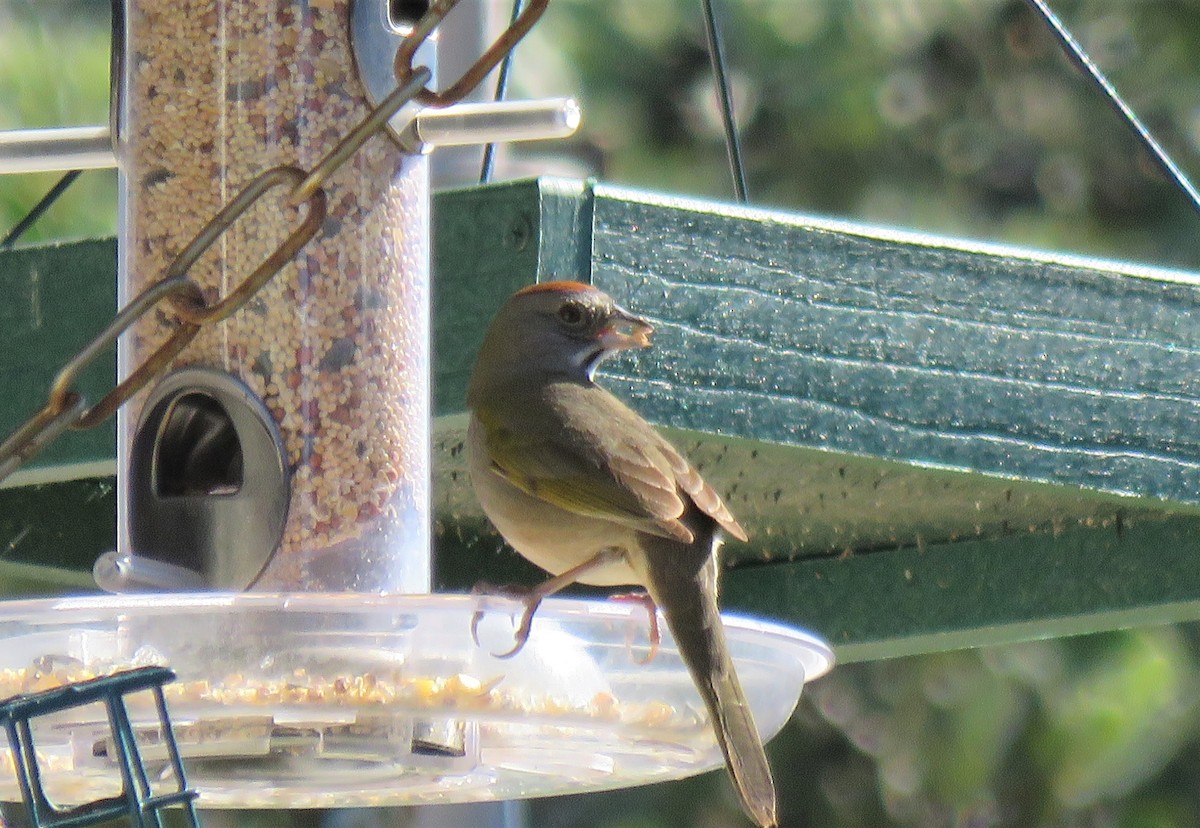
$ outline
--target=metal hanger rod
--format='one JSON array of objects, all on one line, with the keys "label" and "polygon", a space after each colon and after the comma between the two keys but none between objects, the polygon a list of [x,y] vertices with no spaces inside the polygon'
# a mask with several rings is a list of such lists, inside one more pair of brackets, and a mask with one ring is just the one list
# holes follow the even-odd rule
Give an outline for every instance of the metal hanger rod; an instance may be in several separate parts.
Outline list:
[{"label": "metal hanger rod", "polygon": [[1036,13],[1044,20],[1072,63],[1099,88],[1107,102],[1118,114],[1150,154],[1161,171],[1185,193],[1195,211],[1200,214],[1200,194],[1185,174],[1173,161],[1132,109],[1124,100],[1055,13],[1044,0],[1026,0]]},{"label": "metal hanger rod", "polygon": [[748,198],[745,168],[743,154],[737,127],[722,38],[716,21],[713,0],[702,0],[708,49],[718,93],[725,136],[726,149],[728,155],[736,200],[740,203],[746,203]]}]

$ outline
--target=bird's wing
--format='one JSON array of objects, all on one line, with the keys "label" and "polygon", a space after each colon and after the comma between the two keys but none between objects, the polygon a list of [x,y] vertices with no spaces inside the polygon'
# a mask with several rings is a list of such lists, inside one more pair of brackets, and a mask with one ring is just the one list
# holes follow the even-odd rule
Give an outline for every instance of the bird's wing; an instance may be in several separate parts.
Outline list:
[{"label": "bird's wing", "polygon": [[[546,389],[543,404],[514,407],[506,418],[490,407],[475,411],[484,426],[489,455],[495,470],[526,493],[573,512],[612,520],[643,532],[690,543],[695,533],[682,521],[690,501],[741,540],[746,536],[715,493],[683,457],[637,414],[600,387],[563,384]],[[521,418],[519,429],[508,417]]]},{"label": "bird's wing", "polygon": [[730,535],[743,543],[749,539],[744,528],[740,525],[716,491],[705,481],[697,470],[664,438],[656,432],[652,432],[658,441],[659,451],[671,467],[677,485],[688,496],[698,509],[710,517]]}]

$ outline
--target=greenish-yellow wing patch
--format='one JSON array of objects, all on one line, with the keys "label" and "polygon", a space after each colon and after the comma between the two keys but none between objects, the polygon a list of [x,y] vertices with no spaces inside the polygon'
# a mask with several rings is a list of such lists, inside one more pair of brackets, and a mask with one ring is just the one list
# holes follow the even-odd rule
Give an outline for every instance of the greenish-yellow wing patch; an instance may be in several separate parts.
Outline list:
[{"label": "greenish-yellow wing patch", "polygon": [[487,447],[494,470],[526,493],[575,513],[610,520],[644,532],[691,543],[695,535],[684,520],[690,504],[709,516],[734,537],[745,540],[745,533],[718,496],[685,459],[637,414],[599,386],[565,383],[551,384],[539,391],[540,399],[480,406],[475,410],[484,428]]},{"label": "greenish-yellow wing patch", "polygon": [[629,433],[622,429],[606,435],[603,428],[579,428],[573,417],[561,418],[553,406],[540,412],[535,405],[520,412],[521,425],[513,423],[514,412],[499,413],[483,405],[475,413],[484,429],[485,441],[493,469],[524,492],[573,513],[608,520],[642,531],[690,543],[695,536],[680,520],[686,507],[668,467],[650,441],[640,445],[641,430]]}]

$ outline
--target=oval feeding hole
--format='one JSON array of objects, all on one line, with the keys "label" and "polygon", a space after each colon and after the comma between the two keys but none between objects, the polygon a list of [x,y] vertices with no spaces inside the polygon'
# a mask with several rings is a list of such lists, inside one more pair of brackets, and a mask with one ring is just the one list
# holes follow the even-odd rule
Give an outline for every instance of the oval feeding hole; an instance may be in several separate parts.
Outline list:
[{"label": "oval feeding hole", "polygon": [[155,453],[154,476],[156,493],[161,497],[196,495],[234,495],[242,488],[244,469],[242,447],[232,420],[220,402],[208,394],[192,392],[182,395],[173,402],[160,431]]},{"label": "oval feeding hole", "polygon": [[411,26],[421,19],[429,10],[430,5],[429,0],[388,0],[388,8],[390,21],[393,27]]}]

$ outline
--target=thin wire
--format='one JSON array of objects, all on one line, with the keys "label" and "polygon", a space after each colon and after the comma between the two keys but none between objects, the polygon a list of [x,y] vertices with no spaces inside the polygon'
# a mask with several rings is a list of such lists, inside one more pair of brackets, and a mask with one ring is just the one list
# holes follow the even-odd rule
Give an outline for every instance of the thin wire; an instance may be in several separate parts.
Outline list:
[{"label": "thin wire", "polygon": [[722,41],[716,21],[712,0],[702,0],[708,49],[718,93],[725,136],[725,143],[730,166],[736,200],[740,203],[747,203],[747,188],[744,162],[740,140],[738,133],[726,65],[726,60]]},{"label": "thin wire", "polygon": [[[500,66],[494,98],[496,102],[502,101],[506,98],[513,57],[514,50],[510,50],[505,56]],[[494,172],[496,145],[489,142],[484,147],[480,177],[480,184],[486,184],[490,182]],[[510,20],[510,27],[515,24],[520,15],[522,7],[522,0],[514,0]]]},{"label": "thin wire", "polygon": [[1043,18],[1073,64],[1088,77],[1100,89],[1109,105],[1116,111],[1150,154],[1162,172],[1186,194],[1195,212],[1200,213],[1200,194],[1185,174],[1172,160],[1147,128],[1091,59],[1086,52],[1044,0],[1027,0],[1028,4]]},{"label": "thin wire", "polygon": [[0,242],[0,250],[12,248],[21,236],[37,222],[41,217],[81,174],[82,170],[72,170],[63,175],[59,180],[46,194],[10,231]]}]

